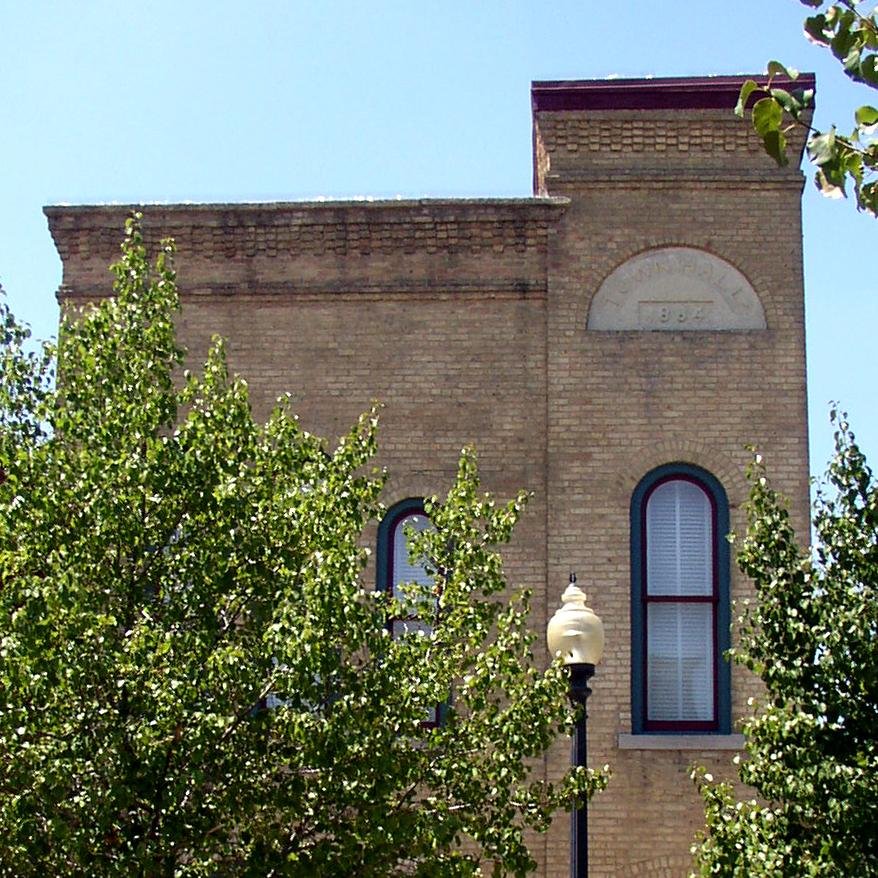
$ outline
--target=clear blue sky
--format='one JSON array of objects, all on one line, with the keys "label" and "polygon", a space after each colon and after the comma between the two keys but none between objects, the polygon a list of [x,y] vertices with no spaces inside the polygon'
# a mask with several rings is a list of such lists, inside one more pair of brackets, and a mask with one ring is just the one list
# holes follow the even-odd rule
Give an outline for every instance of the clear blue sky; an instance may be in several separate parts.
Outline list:
[{"label": "clear blue sky", "polygon": [[[15,312],[44,337],[55,333],[60,265],[40,209],[47,203],[235,201],[359,196],[529,195],[531,183],[529,83],[534,79],[759,72],[773,57],[818,75],[818,124],[847,126],[852,107],[878,99],[846,81],[830,57],[800,36],[806,9],[795,0],[667,0],[467,2],[369,2],[235,2],[188,0],[142,4],[111,2],[5,2],[0,5],[0,278]],[[873,263],[878,221],[857,214],[852,205],[822,200],[809,183],[804,200],[812,471],[822,472],[832,448],[826,402],[837,398],[848,411],[860,442],[878,463],[878,414],[873,379],[878,321],[878,279],[863,267]],[[773,229],[765,228],[765,247],[772,248]]]}]

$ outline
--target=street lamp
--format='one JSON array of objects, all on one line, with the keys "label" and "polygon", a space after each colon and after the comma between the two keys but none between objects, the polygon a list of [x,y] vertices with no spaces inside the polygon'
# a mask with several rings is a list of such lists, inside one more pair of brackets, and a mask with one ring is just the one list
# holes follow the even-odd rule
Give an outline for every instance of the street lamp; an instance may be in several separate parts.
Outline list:
[{"label": "street lamp", "polygon": [[[547,642],[550,656],[561,655],[570,677],[569,697],[577,708],[581,708],[576,722],[572,756],[573,765],[587,766],[586,703],[591,691],[587,683],[595,672],[595,666],[601,661],[604,644],[603,622],[586,604],[586,595],[576,584],[576,575],[571,572],[569,584],[562,596],[562,605],[549,621],[547,628]],[[587,801],[571,813],[571,878],[588,878],[588,838]]]}]

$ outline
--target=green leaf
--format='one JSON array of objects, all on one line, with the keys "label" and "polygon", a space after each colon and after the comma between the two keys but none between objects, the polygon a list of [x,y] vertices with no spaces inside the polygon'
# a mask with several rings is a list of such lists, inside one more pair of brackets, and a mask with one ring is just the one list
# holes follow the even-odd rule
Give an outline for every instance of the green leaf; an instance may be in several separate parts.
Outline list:
[{"label": "green leaf", "polygon": [[761,87],[752,79],[748,79],[742,85],[734,112],[740,117],[743,117],[747,102],[753,92]]},{"label": "green leaf", "polygon": [[872,86],[878,86],[878,58],[873,53],[862,58],[859,67],[859,73],[864,82]]},{"label": "green leaf", "polygon": [[858,207],[862,210],[878,217],[878,182],[873,181],[864,185],[858,196]]},{"label": "green leaf", "polygon": [[757,133],[764,138],[770,132],[779,130],[782,121],[783,113],[781,106],[770,96],[759,100],[754,106],[752,112],[752,120],[753,126]]},{"label": "green leaf", "polygon": [[823,47],[828,47],[831,39],[826,36],[827,22],[823,14],[807,18],[804,24],[804,32],[806,37],[810,42]]},{"label": "green leaf", "polygon": [[794,118],[798,117],[802,109],[802,105],[797,94],[789,92],[786,90],[778,88],[771,88],[770,93],[771,97],[782,107],[784,111]]},{"label": "green leaf", "polygon": [[878,109],[868,105],[865,105],[858,108],[855,112],[855,118],[857,126],[868,127],[878,123]]},{"label": "green leaf", "polygon": [[763,142],[766,152],[781,166],[786,166],[789,160],[786,153],[787,145],[787,141],[785,136],[781,130],[773,130],[766,133],[763,137]]},{"label": "green leaf", "polygon": [[783,76],[793,80],[797,79],[800,73],[795,68],[787,67],[780,62],[773,60],[768,62],[767,67],[767,75],[770,77],[779,76]]},{"label": "green leaf", "polygon": [[852,149],[847,156],[845,164],[846,173],[853,179],[858,200],[864,181],[864,163],[862,154]]},{"label": "green leaf", "polygon": [[836,159],[836,133],[834,127],[827,132],[812,136],[809,140],[807,146],[809,156],[812,162],[818,165],[823,165]]},{"label": "green leaf", "polygon": [[814,99],[814,89],[806,89],[796,90],[794,93],[803,108],[808,108],[813,107]]},{"label": "green leaf", "polygon": [[832,179],[825,166],[818,169],[815,175],[815,185],[822,195],[831,199],[840,199],[846,196],[843,184],[836,179]]},{"label": "green leaf", "polygon": [[852,30],[853,14],[847,11],[838,11],[838,7],[832,7],[837,11],[833,23],[835,32],[830,42],[831,51],[836,58],[843,63],[846,71],[850,71],[859,55],[856,43],[856,37]]}]

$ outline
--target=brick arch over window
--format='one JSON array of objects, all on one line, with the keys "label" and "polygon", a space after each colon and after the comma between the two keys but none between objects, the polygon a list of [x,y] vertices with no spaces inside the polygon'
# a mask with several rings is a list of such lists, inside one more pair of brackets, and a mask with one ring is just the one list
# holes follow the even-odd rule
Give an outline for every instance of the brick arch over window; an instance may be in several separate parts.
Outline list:
[{"label": "brick arch over window", "polygon": [[726,493],[720,482],[707,471],[686,463],[661,465],[642,478],[632,494],[631,505],[631,650],[632,732],[637,733],[729,733],[731,722],[730,667],[723,655],[730,645],[730,598],[729,509]]},{"label": "brick arch over window", "polygon": [[625,331],[761,330],[767,327],[764,308],[755,290],[744,274],[729,262],[707,251],[687,246],[668,246],[641,252],[616,267],[604,280],[594,296],[589,310],[587,329],[601,331]]}]

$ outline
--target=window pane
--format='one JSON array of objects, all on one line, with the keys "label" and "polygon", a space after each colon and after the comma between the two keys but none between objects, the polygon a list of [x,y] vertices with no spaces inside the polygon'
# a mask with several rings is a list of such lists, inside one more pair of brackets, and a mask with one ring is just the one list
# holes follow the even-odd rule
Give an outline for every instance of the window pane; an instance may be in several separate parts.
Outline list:
[{"label": "window pane", "polygon": [[714,719],[713,618],[713,605],[705,603],[648,603],[647,608],[647,681],[648,719],[655,721],[710,721]]},{"label": "window pane", "polygon": [[649,497],[646,513],[647,567],[647,593],[651,595],[709,595],[713,593],[713,537],[712,510],[708,496],[701,488],[690,481],[679,479],[663,483]]},{"label": "window pane", "polygon": [[432,576],[428,574],[423,563],[410,564],[408,542],[406,535],[407,526],[417,533],[433,528],[429,518],[422,514],[413,514],[401,518],[394,526],[392,546],[393,555],[392,560],[393,592],[395,597],[403,597],[398,587],[400,583],[411,582],[428,585],[433,582]]}]

